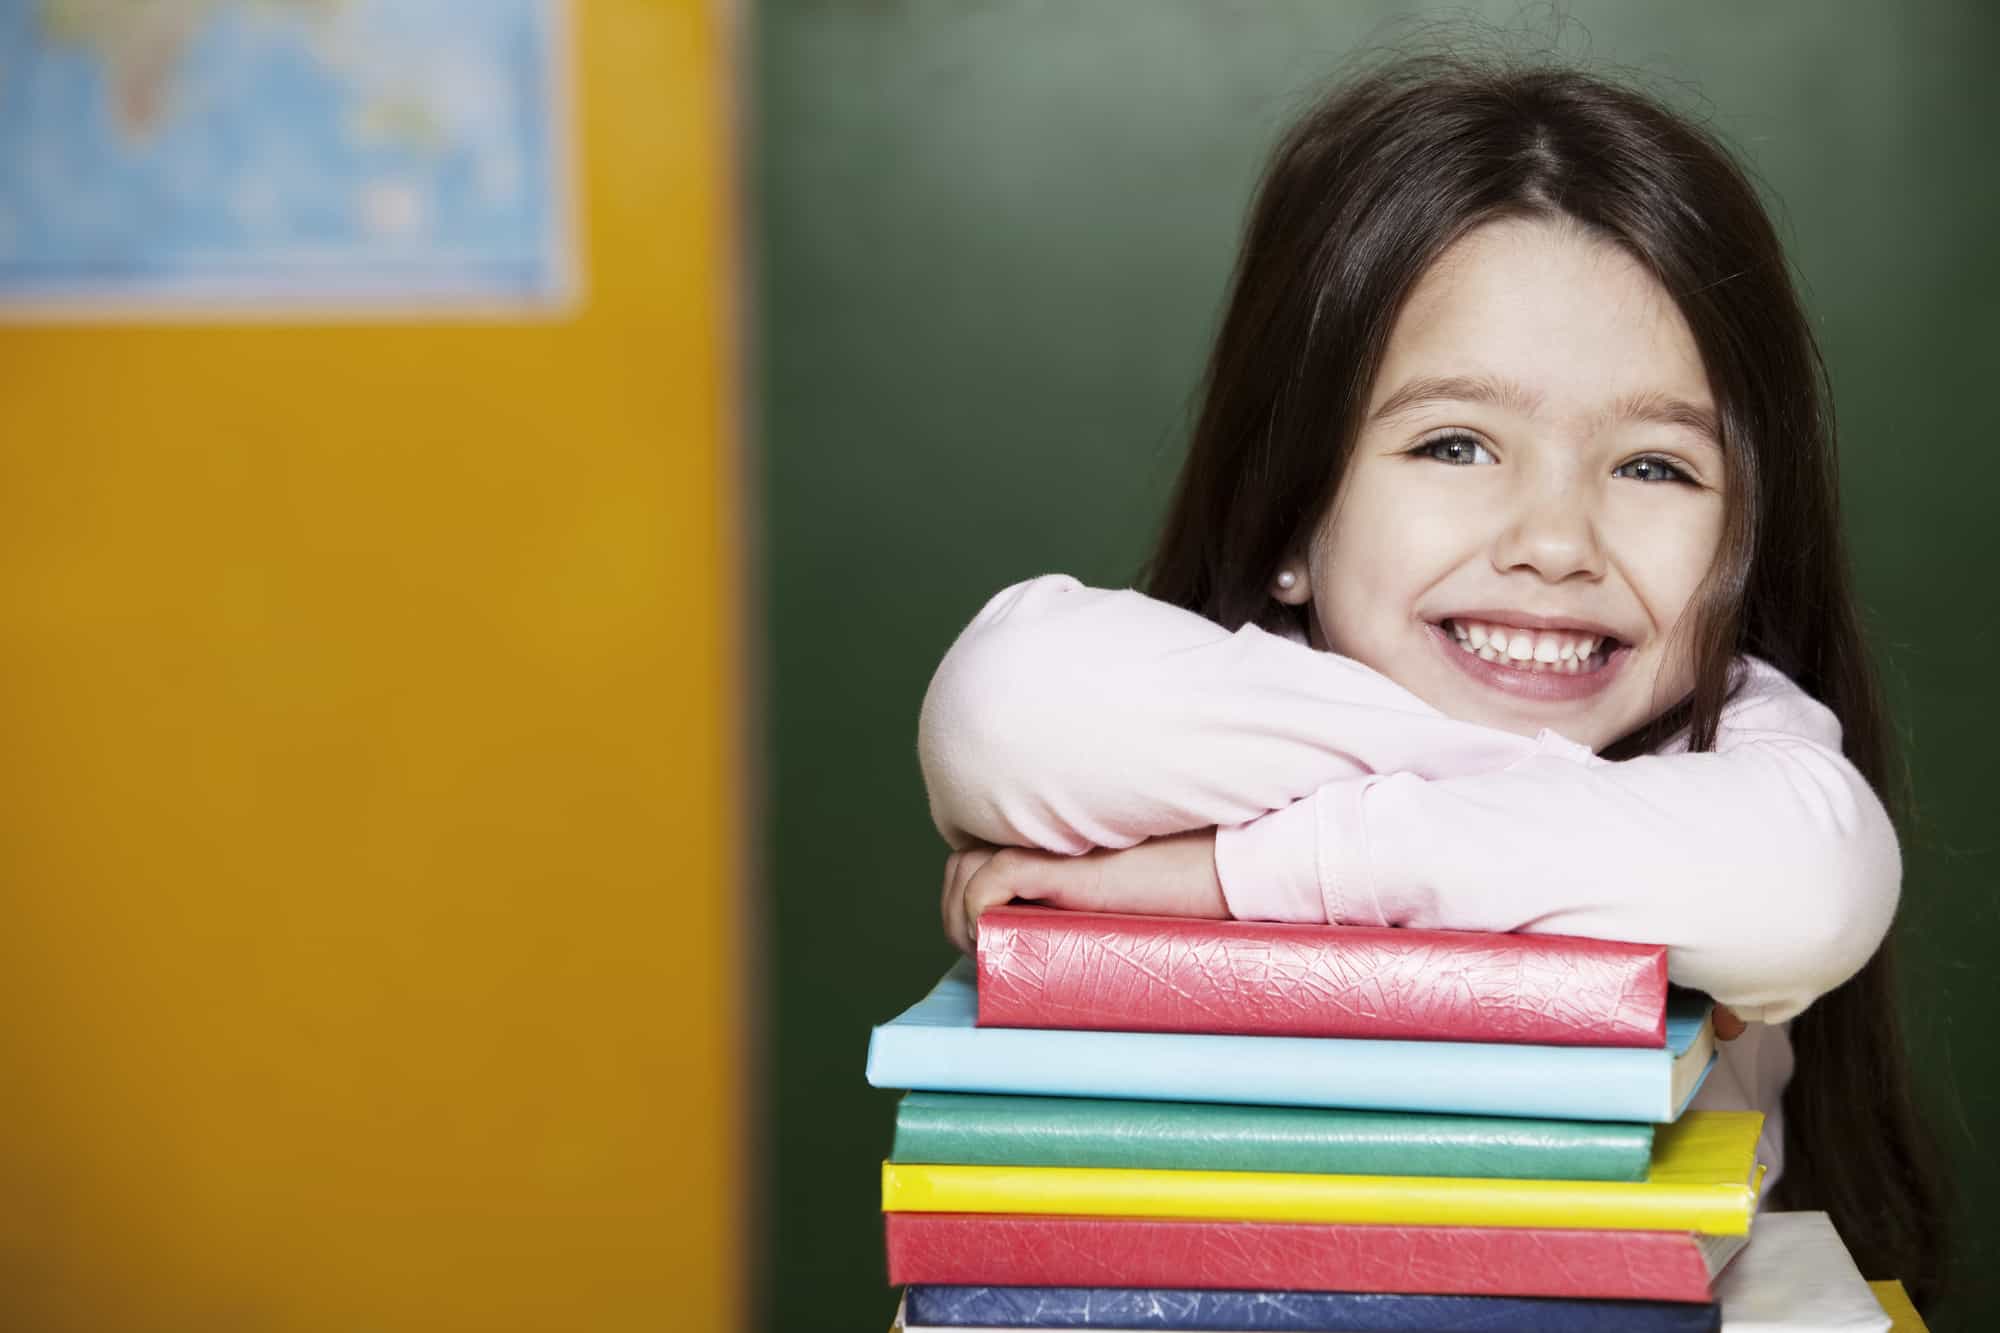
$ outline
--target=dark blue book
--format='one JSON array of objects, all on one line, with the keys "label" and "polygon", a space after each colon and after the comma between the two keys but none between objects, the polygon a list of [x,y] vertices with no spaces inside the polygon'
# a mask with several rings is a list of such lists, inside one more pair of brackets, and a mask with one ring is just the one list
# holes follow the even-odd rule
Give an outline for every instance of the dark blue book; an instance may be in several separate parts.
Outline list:
[{"label": "dark blue book", "polygon": [[902,1323],[909,1328],[1176,1330],[1205,1333],[1309,1333],[1329,1330],[1363,1333],[1718,1333],[1720,1304],[1482,1296],[1095,1288],[911,1285],[906,1292]]}]

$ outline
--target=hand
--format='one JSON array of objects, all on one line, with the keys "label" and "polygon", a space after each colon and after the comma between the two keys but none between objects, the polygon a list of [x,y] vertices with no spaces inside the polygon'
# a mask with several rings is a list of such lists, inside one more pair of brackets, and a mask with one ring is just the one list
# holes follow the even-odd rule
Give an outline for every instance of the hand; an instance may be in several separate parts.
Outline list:
[{"label": "hand", "polygon": [[[978,847],[952,854],[946,862],[941,907],[945,934],[969,957],[976,950],[977,920],[987,908],[1020,899],[1066,909],[1229,919],[1229,914],[1214,867],[1214,829],[1208,829],[1153,839],[1123,850],[1098,850],[1076,857],[1027,849]],[[1713,1027],[1718,1040],[1735,1041],[1748,1026],[1732,1009],[1720,1004],[1713,1007]]]},{"label": "hand", "polygon": [[1213,828],[1152,839],[1123,850],[1096,850],[1077,857],[1026,849],[978,847],[956,853],[947,859],[941,905],[945,933],[964,954],[974,954],[978,918],[988,908],[1021,899],[1067,909],[1228,919],[1229,914],[1214,867],[1214,832]]}]

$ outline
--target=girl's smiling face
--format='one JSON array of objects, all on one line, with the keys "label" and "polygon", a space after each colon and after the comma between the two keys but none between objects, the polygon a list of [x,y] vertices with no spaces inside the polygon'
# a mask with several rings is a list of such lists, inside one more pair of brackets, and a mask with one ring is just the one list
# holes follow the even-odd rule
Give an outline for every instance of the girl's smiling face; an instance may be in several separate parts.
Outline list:
[{"label": "girl's smiling face", "polygon": [[1656,716],[1693,688],[1692,656],[1675,634],[1721,542],[1724,469],[1710,390],[1693,337],[1666,290],[1625,250],[1564,223],[1510,219],[1479,226],[1448,249],[1418,283],[1396,322],[1334,505],[1315,533],[1307,565],[1281,600],[1312,603],[1317,643],[1370,665],[1450,716],[1530,736],[1545,726],[1597,750]]}]

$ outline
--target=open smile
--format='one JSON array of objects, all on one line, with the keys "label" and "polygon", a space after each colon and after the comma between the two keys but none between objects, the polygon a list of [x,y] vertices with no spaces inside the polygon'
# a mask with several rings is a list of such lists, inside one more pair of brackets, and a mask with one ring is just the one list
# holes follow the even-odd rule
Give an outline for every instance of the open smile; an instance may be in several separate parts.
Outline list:
[{"label": "open smile", "polygon": [[1573,702],[1601,694],[1617,677],[1633,649],[1618,639],[1586,629],[1537,630],[1466,618],[1451,618],[1425,627],[1442,652],[1469,678],[1512,699],[1533,702]]}]

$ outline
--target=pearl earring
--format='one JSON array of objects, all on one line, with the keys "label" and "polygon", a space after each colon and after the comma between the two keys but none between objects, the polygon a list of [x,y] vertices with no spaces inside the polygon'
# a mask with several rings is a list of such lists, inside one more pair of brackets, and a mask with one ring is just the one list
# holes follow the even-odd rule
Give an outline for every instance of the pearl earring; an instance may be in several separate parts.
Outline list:
[{"label": "pearl earring", "polygon": [[1282,591],[1289,591],[1295,587],[1297,582],[1297,576],[1292,570],[1285,570],[1278,573],[1276,577],[1276,586]]}]

